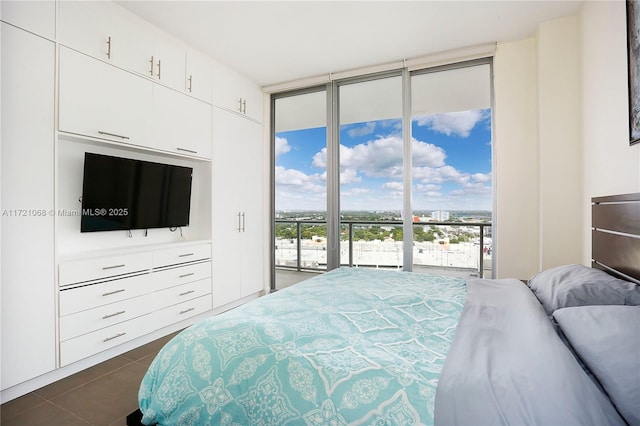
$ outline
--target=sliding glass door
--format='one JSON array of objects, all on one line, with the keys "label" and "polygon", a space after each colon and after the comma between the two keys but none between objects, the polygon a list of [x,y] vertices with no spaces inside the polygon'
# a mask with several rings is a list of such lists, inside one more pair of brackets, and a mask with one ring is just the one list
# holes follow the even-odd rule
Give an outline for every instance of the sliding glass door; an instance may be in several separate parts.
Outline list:
[{"label": "sliding glass door", "polygon": [[380,76],[374,79],[358,79],[341,82],[338,86],[339,122],[340,212],[340,264],[363,267],[403,268],[403,233],[402,228],[403,212],[403,174],[402,77],[399,72],[389,76]]},{"label": "sliding glass door", "polygon": [[463,276],[491,276],[493,256],[492,117],[491,61],[488,59],[411,72],[406,69],[334,81],[326,86],[272,96],[274,211],[274,266],[280,269],[325,270],[345,265],[363,267],[416,270]]},{"label": "sliding glass door", "polygon": [[438,272],[466,276],[480,274],[482,268],[484,276],[490,276],[492,253],[491,226],[479,225],[492,222],[492,154],[491,65],[485,61],[416,72],[411,75],[412,197],[414,222],[413,253],[413,270],[434,269]]},{"label": "sliding glass door", "polygon": [[[305,91],[289,93],[273,99],[273,177],[274,185],[273,196],[275,224],[273,229],[275,242],[273,260],[275,267],[292,270],[311,269],[326,269],[326,233],[327,199],[326,167],[322,159],[327,147],[327,106],[326,91],[323,87]],[[283,287],[276,282],[275,288]]]}]

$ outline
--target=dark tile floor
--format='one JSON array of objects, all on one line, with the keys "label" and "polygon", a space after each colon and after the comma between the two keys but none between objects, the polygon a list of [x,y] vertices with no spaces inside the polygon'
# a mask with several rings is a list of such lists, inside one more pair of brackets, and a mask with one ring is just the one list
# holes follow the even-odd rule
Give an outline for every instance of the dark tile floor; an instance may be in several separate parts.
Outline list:
[{"label": "dark tile floor", "polygon": [[96,425],[105,426],[126,424],[126,416],[137,408],[137,394],[140,382],[146,370],[161,347],[176,334],[174,333],[61,380],[1,405],[0,414],[0,425],[5,426],[35,426],[39,425],[56,426]]}]

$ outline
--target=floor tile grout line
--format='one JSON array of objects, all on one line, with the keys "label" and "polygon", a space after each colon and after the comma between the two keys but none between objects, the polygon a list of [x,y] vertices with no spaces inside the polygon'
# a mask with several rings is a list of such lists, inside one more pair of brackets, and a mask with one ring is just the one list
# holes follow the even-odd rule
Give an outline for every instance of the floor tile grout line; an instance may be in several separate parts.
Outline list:
[{"label": "floor tile grout line", "polygon": [[49,401],[51,404],[67,413],[71,414],[74,417],[82,421],[88,425],[92,425],[92,423],[82,417],[78,414],[74,412],[59,405],[52,401]]},{"label": "floor tile grout line", "polygon": [[[35,395],[42,400],[37,403],[26,408],[16,413],[11,413],[14,414],[8,417],[7,418],[6,414],[1,417],[5,417],[5,421],[14,419],[40,406],[51,402],[39,395]],[[1,404],[3,405],[7,404],[5,403],[6,404]]]},{"label": "floor tile grout line", "polygon": [[[80,384],[54,396],[53,398],[45,398],[44,396],[37,393],[38,390],[33,391],[37,396],[46,400],[46,401],[53,402],[53,399],[56,399],[60,397],[78,389],[88,384],[95,382],[96,380],[100,380],[111,374],[135,363],[135,361],[131,361],[125,358],[128,362],[117,368],[110,370],[107,372]],[[55,384],[56,382],[52,383]]]}]

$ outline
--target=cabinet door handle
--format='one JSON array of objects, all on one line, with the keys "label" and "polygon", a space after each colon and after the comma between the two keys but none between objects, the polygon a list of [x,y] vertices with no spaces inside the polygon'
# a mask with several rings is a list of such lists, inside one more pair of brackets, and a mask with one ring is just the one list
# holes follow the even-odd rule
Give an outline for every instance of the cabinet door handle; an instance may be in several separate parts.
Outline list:
[{"label": "cabinet door handle", "polygon": [[175,148],[179,151],[188,152],[188,153],[197,154],[197,151],[192,150],[184,148],[179,147]]},{"label": "cabinet door handle", "polygon": [[158,60],[157,65],[157,67],[158,71],[157,76],[160,81],[161,77],[161,60]]},{"label": "cabinet door handle", "polygon": [[194,310],[196,309],[193,307],[190,308],[182,311],[181,310],[179,314],[181,315]]},{"label": "cabinet door handle", "polygon": [[126,332],[122,332],[124,333],[119,333],[114,336],[110,337],[104,339],[103,342],[107,342],[109,341],[123,336],[126,335]]},{"label": "cabinet door handle", "polygon": [[116,137],[127,140],[131,138],[130,137],[122,135],[111,133],[98,130],[100,131],[96,132],[101,135],[111,136]]},{"label": "cabinet door handle", "polygon": [[152,54],[150,61],[150,74],[153,78],[154,72],[153,73],[154,64],[154,57]]},{"label": "cabinet door handle", "polygon": [[190,75],[188,79],[189,84],[188,85],[188,89],[187,89],[190,94],[192,91],[192,75]]},{"label": "cabinet door handle", "polygon": [[106,315],[102,317],[102,319],[106,319],[120,315],[125,313],[126,311],[123,310],[115,313]]},{"label": "cabinet door handle", "polygon": [[246,114],[246,99],[244,100],[242,100],[242,111],[240,111],[244,114]]},{"label": "cabinet door handle", "polygon": [[104,270],[108,270],[113,269],[120,268],[125,266],[125,264],[120,264],[118,265],[108,266],[101,268]]},{"label": "cabinet door handle", "polygon": [[238,215],[238,226],[237,231],[240,232],[241,232],[241,212],[238,212],[237,217]]},{"label": "cabinet door handle", "polygon": [[186,254],[182,254],[177,257],[187,257],[192,256],[195,254],[193,253],[184,253]]},{"label": "cabinet door handle", "polygon": [[240,113],[244,112],[242,111],[243,107],[243,99],[241,98],[239,98],[239,111]]},{"label": "cabinet door handle", "polygon": [[192,273],[182,274],[184,275],[179,275],[180,280],[182,278],[185,278],[193,275],[196,273],[190,272]]},{"label": "cabinet door handle", "polygon": [[111,36],[108,36],[107,43],[107,51],[106,55],[108,59],[111,59]]},{"label": "cabinet door handle", "polygon": [[195,290],[188,290],[190,291],[183,292],[178,295],[180,296],[184,296],[195,292]]},{"label": "cabinet door handle", "polygon": [[105,293],[102,294],[103,297],[108,296],[115,294],[120,293],[125,291],[125,289],[119,289],[117,290]]},{"label": "cabinet door handle", "polygon": [[242,212],[242,232],[245,232],[245,212]]}]

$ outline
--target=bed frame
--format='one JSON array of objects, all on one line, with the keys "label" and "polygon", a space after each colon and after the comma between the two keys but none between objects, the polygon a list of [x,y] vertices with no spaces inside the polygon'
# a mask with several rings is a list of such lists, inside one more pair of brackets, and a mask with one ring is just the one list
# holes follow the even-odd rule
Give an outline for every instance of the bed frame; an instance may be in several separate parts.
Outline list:
[{"label": "bed frame", "polygon": [[640,285],[640,193],[611,196],[599,197],[592,198],[592,267],[606,271],[614,275]]}]

